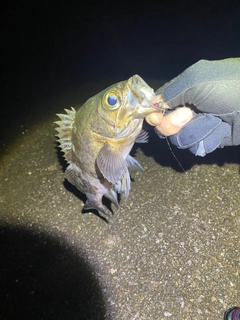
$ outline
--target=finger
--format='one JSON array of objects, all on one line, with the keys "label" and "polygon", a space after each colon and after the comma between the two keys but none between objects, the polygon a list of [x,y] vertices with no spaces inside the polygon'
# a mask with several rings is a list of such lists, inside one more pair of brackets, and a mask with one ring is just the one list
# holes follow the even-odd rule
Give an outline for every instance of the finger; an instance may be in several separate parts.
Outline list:
[{"label": "finger", "polygon": [[152,113],[149,115],[145,117],[147,118],[145,118],[148,123],[153,126],[157,126],[157,125],[161,124],[163,118],[163,114],[161,113]]},{"label": "finger", "polygon": [[156,129],[162,134],[167,136],[175,134],[179,131],[181,130],[181,128],[193,118],[193,114],[190,108],[184,107],[182,107],[170,113],[161,119],[159,123],[156,125]]}]

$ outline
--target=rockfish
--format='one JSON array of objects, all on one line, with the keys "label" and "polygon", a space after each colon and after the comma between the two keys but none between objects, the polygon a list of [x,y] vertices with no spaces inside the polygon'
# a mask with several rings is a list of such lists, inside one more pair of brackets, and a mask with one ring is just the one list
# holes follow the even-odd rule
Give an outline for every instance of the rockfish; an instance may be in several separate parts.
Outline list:
[{"label": "rockfish", "polygon": [[123,194],[128,198],[131,182],[128,168],[143,170],[138,161],[129,155],[133,145],[135,142],[146,142],[147,138],[147,133],[141,132],[144,117],[153,112],[162,112],[149,101],[155,96],[154,92],[140,76],[135,75],[129,79],[118,83],[109,87],[87,100],[81,108],[77,111],[73,108],[71,110],[65,109],[66,114],[57,114],[62,121],[56,121],[60,146],[66,160],[69,164],[65,172],[65,178],[79,190],[86,195],[87,199],[83,209],[96,209],[109,217],[102,203],[102,197],[105,196],[119,209],[118,197],[117,194]]}]

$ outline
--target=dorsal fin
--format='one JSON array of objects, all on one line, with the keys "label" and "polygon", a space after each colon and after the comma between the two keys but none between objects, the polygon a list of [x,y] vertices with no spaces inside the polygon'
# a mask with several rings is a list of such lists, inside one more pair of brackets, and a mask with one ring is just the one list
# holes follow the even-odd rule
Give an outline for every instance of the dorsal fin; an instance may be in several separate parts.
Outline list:
[{"label": "dorsal fin", "polygon": [[59,133],[55,135],[59,138],[58,141],[63,152],[64,152],[64,156],[68,163],[70,163],[72,159],[72,153],[71,155],[72,147],[72,135],[73,125],[75,118],[76,111],[72,106],[71,110],[67,109],[63,109],[65,110],[67,114],[57,114],[57,116],[62,120],[53,122],[59,126],[55,128],[58,132]]}]

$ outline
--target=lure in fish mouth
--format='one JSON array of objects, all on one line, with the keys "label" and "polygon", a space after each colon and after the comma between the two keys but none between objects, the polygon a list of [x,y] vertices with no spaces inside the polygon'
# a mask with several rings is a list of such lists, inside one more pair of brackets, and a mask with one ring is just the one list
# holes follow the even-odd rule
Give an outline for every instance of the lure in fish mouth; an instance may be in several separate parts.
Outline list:
[{"label": "lure in fish mouth", "polygon": [[61,149],[68,164],[65,174],[65,178],[79,190],[86,195],[87,199],[83,209],[95,209],[109,217],[110,217],[102,203],[102,197],[105,196],[119,209],[119,206],[117,194],[124,194],[127,200],[129,194],[131,181],[128,169],[144,170],[138,162],[138,161],[129,155],[133,145],[135,142],[147,142],[147,134],[141,131],[144,117],[153,112],[161,112],[161,109],[153,105],[150,100],[155,96],[154,92],[140,76],[135,75],[129,79],[111,86],[97,94],[85,102],[83,106],[77,111],[73,108],[71,110],[65,109],[66,114],[58,114],[60,121],[56,121],[59,141]]}]

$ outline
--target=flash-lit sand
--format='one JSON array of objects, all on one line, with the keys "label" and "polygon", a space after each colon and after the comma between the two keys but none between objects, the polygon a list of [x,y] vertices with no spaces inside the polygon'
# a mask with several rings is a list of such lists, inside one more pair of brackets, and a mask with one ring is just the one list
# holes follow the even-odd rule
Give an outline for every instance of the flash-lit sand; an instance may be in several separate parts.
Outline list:
[{"label": "flash-lit sand", "polygon": [[[165,141],[160,140],[150,128],[150,140],[148,145],[138,145],[133,154],[144,168],[145,172],[133,172],[129,200],[121,199],[119,212],[114,209],[113,219],[109,223],[94,213],[81,213],[85,198],[67,183],[63,183],[65,164],[57,147],[53,121],[58,120],[53,114],[71,106],[66,97],[58,104],[54,103],[45,121],[35,124],[16,138],[1,158],[0,185],[0,261],[1,268],[0,287],[1,306],[0,319],[114,319],[138,320],[149,319],[208,320],[222,319],[225,310],[239,304],[240,290],[240,173],[240,146],[216,151],[203,159],[192,156],[188,151],[173,150],[187,173],[182,172]],[[75,91],[75,97],[81,96],[81,88]],[[89,89],[89,97],[96,91]]]}]

